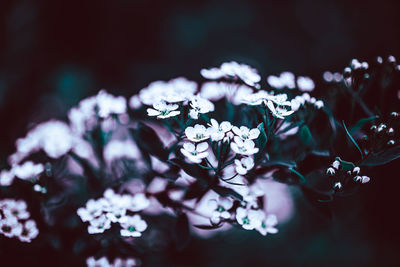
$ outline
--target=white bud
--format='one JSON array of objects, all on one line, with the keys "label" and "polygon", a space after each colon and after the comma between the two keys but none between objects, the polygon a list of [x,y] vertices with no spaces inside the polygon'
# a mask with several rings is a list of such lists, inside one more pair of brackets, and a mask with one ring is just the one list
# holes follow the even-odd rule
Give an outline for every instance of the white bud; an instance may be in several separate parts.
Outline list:
[{"label": "white bud", "polygon": [[370,178],[367,176],[362,176],[361,184],[362,183],[364,184],[370,181]]},{"label": "white bud", "polygon": [[335,169],[331,167],[329,167],[326,172],[328,175],[332,175],[332,177],[335,173]]},{"label": "white bud", "polygon": [[360,168],[359,167],[355,167],[352,172],[358,174],[360,172]]},{"label": "white bud", "polygon": [[336,160],[332,163],[332,167],[336,169],[338,169],[340,165],[340,162],[337,160]]},{"label": "white bud", "polygon": [[339,190],[342,188],[342,184],[339,182],[338,182],[334,184],[333,188]]}]

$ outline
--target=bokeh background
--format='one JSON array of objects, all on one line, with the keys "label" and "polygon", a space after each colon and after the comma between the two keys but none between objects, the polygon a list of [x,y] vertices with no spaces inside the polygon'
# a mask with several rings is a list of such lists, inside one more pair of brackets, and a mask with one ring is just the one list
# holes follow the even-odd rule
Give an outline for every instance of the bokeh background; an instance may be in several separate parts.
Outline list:
[{"label": "bokeh background", "polygon": [[[103,87],[113,94],[130,96],[154,80],[166,80],[179,76],[198,79],[200,68],[218,65],[224,61],[235,60],[250,64],[259,70],[265,81],[265,76],[286,70],[314,78],[318,87],[324,70],[340,71],[355,57],[361,60],[372,60],[377,56],[400,55],[399,1],[315,1],[307,0],[285,1],[219,0],[174,1],[135,0],[91,1],[71,0],[67,1],[17,0],[0,2],[0,123],[1,127],[0,156],[1,167],[5,165],[6,156],[13,152],[15,139],[24,135],[32,124],[53,118],[65,119],[67,110],[78,103],[81,98],[94,94]],[[375,169],[373,182],[360,194],[345,199],[334,206],[335,214],[333,220],[327,220],[315,213],[299,198],[296,205],[294,218],[279,234],[265,238],[255,233],[230,233],[208,240],[193,239],[188,248],[181,252],[172,250],[154,255],[151,266],[162,266],[167,263],[171,266],[312,266],[334,266],[338,265],[351,266],[394,266],[400,264],[399,255],[398,182],[393,178],[400,177],[395,167],[398,161]],[[28,245],[11,245],[0,249],[1,258],[13,261],[17,265],[27,262],[42,263],[45,256],[51,262],[78,263],[80,259],[75,259],[67,252],[61,253],[51,249],[32,252]],[[30,255],[22,260],[18,255]]]}]

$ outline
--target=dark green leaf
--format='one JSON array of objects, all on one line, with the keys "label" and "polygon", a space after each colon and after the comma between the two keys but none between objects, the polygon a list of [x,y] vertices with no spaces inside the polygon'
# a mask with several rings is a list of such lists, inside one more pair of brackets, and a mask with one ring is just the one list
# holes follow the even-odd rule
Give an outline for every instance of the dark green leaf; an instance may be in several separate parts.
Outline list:
[{"label": "dark green leaf", "polygon": [[130,129],[130,132],[140,149],[145,151],[150,154],[155,156],[163,161],[167,161],[169,155],[168,150],[164,148],[164,146],[156,132],[152,128],[141,122],[140,121],[136,129]]},{"label": "dark green leaf", "polygon": [[258,149],[259,147],[259,151],[256,155],[255,153],[254,160],[256,165],[260,162],[265,154],[265,151],[267,143],[267,136],[264,130],[264,125],[265,124],[261,123],[256,127],[260,130],[260,134],[259,136],[256,140],[256,145]]},{"label": "dark green leaf", "polygon": [[350,133],[353,134],[354,134],[354,133],[359,131],[363,126],[364,124],[374,120],[379,117],[377,116],[374,116],[370,117],[361,119],[354,124],[352,128],[351,126]]},{"label": "dark green leaf", "polygon": [[184,160],[177,158],[175,158],[168,161],[168,163],[169,163],[176,166],[180,168],[186,173],[191,176],[202,180],[209,180],[209,175],[207,170],[203,169],[197,165],[193,164],[186,163]]},{"label": "dark green leaf", "polygon": [[367,157],[362,161],[361,165],[368,166],[374,166],[383,165],[388,163],[396,159],[400,158],[400,145],[396,145],[398,146],[392,147],[383,152],[376,154],[373,153]]},{"label": "dark green leaf", "polygon": [[352,142],[356,147],[360,153],[361,155],[362,160],[363,158],[363,154],[360,148],[349,132],[347,129],[346,125],[345,125],[344,121],[342,121],[344,129],[345,129],[347,135]]},{"label": "dark green leaf", "polygon": [[310,145],[313,140],[313,138],[309,128],[307,125],[303,125],[300,130],[300,137],[303,143],[307,145]]}]

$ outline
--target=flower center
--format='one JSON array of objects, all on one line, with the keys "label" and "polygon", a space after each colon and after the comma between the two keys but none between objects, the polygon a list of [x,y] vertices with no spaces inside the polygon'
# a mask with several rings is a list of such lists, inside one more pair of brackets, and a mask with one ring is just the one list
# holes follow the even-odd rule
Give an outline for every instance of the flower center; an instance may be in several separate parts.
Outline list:
[{"label": "flower center", "polygon": [[133,232],[137,231],[136,230],[134,226],[129,226],[128,229],[128,231]]},{"label": "flower center", "polygon": [[226,210],[221,206],[218,206],[217,209],[218,212],[222,212]]},{"label": "flower center", "polygon": [[242,219],[244,225],[245,224],[250,224],[250,219],[249,221],[248,217],[245,217]]}]

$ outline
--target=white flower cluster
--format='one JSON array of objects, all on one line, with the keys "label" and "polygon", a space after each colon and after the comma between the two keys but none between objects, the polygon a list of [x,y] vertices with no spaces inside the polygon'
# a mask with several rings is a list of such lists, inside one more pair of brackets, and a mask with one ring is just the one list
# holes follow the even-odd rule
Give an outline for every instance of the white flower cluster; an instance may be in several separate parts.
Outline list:
[{"label": "white flower cluster", "polygon": [[86,130],[91,130],[97,122],[97,117],[104,119],[108,118],[112,114],[120,115],[126,113],[127,107],[126,99],[122,96],[114,96],[108,93],[104,90],[101,90],[97,95],[84,99],[80,102],[78,106],[71,109],[68,113],[68,117],[70,121],[71,129],[74,133],[80,136],[84,134]]},{"label": "white flower cluster", "polygon": [[292,110],[296,111],[302,106],[306,103],[308,103],[314,105],[315,108],[320,109],[323,107],[324,107],[324,103],[322,100],[318,100],[314,97],[311,97],[308,93],[304,93],[301,95],[299,95],[295,97],[295,98],[291,100],[291,106]]},{"label": "white flower cluster", "polygon": [[94,257],[91,257],[87,258],[86,263],[88,267],[129,267],[138,266],[138,263],[136,259],[132,258],[123,259],[119,258],[115,258],[114,262],[111,263],[105,256],[102,257],[96,260]]},{"label": "white flower cluster", "polygon": [[200,73],[205,79],[215,80],[223,78],[238,79],[242,81],[246,84],[253,87],[259,88],[259,83],[262,77],[258,73],[256,69],[252,68],[248,65],[244,64],[240,64],[236,62],[232,61],[233,62],[228,62],[222,63],[219,68],[202,69]]},{"label": "white flower cluster", "polygon": [[4,235],[9,238],[16,237],[21,241],[30,243],[33,239],[37,237],[39,233],[35,221],[29,218],[30,214],[27,210],[27,205],[25,201],[21,200],[8,199],[0,200],[0,233]]},{"label": "white flower cluster", "polygon": [[44,170],[44,166],[40,163],[36,164],[31,161],[27,161],[20,165],[16,164],[14,164],[10,170],[2,170],[0,173],[0,186],[7,186],[11,185],[15,177],[16,177],[23,180],[28,180],[30,179],[34,181]]},{"label": "white flower cluster", "polygon": [[267,214],[263,211],[259,209],[253,209],[241,207],[236,208],[236,220],[244,229],[249,230],[256,230],[265,236],[269,233],[274,234],[278,232],[277,228],[274,227],[278,224],[276,216],[272,214]]},{"label": "white flower cluster", "polygon": [[145,221],[141,219],[140,215],[136,214],[132,215],[128,215],[128,213],[135,213],[143,210],[150,205],[150,200],[142,193],[138,193],[134,195],[123,195],[117,194],[111,189],[107,189],[104,193],[103,197],[97,200],[91,199],[86,203],[86,207],[78,208],[77,213],[83,222],[89,222],[88,231],[91,234],[102,233],[111,227],[111,223],[119,223],[121,227],[120,234],[126,237],[140,237],[142,232],[147,229],[147,225]]},{"label": "white flower cluster", "polygon": [[338,83],[342,81],[343,79],[343,75],[341,73],[337,72],[331,73],[333,72],[327,71],[326,70],[323,74],[323,78],[325,82],[330,83]]},{"label": "white flower cluster", "polygon": [[[356,166],[350,171],[351,170],[347,171],[348,176],[349,175],[352,176],[353,180],[362,184],[368,183],[370,181],[370,177],[362,175],[360,175],[360,167]],[[340,169],[341,163],[337,158],[326,171],[326,175],[327,174],[331,176],[335,176],[337,171],[341,170]],[[341,189],[342,185],[339,181],[334,184],[334,188],[337,189]]]},{"label": "white flower cluster", "polygon": [[17,164],[32,153],[42,150],[51,158],[58,158],[65,154],[72,148],[74,143],[74,139],[71,131],[69,127],[66,123],[59,121],[53,120],[49,120],[51,121],[41,123],[27,133],[26,137],[18,139],[16,142],[16,152],[9,157],[10,164]]},{"label": "white flower cluster", "polygon": [[296,82],[297,84],[297,88],[301,91],[313,91],[315,87],[315,85],[312,79],[308,77],[304,76],[298,76],[296,80],[294,73],[289,72],[283,72],[278,76],[271,75],[267,77],[267,81],[269,85],[273,88],[278,89],[285,89],[283,88],[291,89],[295,89],[296,87]]}]

